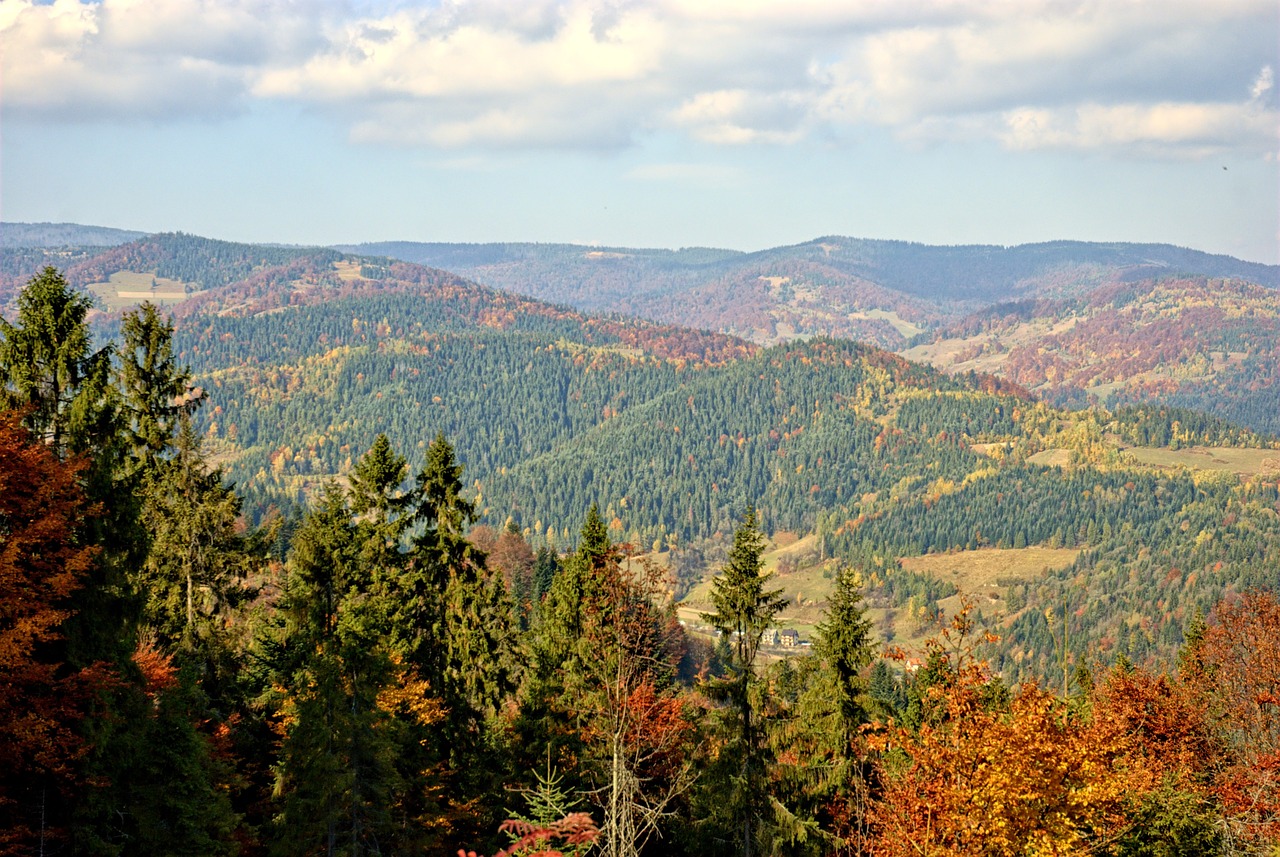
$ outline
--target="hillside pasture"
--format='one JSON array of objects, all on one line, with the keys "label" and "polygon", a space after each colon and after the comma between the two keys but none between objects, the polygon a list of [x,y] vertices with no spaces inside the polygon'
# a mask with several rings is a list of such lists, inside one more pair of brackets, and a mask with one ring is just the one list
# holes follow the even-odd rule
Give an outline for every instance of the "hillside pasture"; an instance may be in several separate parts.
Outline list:
[{"label": "hillside pasture", "polygon": [[195,287],[177,280],[155,276],[152,272],[121,271],[112,274],[107,282],[92,283],[87,287],[110,312],[134,306],[148,301],[156,305],[176,305],[186,300],[190,295],[187,289]]},{"label": "hillside pasture", "polygon": [[1185,468],[1195,471],[1234,473],[1243,476],[1256,476],[1271,477],[1280,476],[1280,450],[1268,449],[1193,446],[1175,450],[1163,448],[1131,447],[1125,451],[1138,462],[1150,466],[1170,469]]}]

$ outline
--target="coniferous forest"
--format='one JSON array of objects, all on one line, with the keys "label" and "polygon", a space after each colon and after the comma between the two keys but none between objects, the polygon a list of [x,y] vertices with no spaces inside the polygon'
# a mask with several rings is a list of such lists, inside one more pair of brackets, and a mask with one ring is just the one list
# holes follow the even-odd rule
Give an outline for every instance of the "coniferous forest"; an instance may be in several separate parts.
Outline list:
[{"label": "coniferous forest", "polygon": [[[172,318],[148,303],[90,325],[94,299],[50,266],[24,284],[0,338],[0,854],[123,855],[884,855],[1266,855],[1280,842],[1280,475],[1275,438],[1162,403],[1071,411],[990,376],[945,374],[864,345],[826,337],[762,348],[726,336],[553,308],[398,263],[278,249],[256,260],[216,247],[233,270],[224,277],[173,267],[208,290]],[[808,645],[783,653],[771,637],[794,598],[765,554],[781,532],[808,534],[829,593]],[[962,596],[955,582],[909,568],[911,560],[1035,546],[1073,552],[1065,566],[999,583],[982,601]],[[1170,466],[1187,447],[1234,450],[1263,462],[1248,474]],[[920,620],[918,635],[870,618],[880,602]],[[700,622],[679,611],[699,586]]]}]

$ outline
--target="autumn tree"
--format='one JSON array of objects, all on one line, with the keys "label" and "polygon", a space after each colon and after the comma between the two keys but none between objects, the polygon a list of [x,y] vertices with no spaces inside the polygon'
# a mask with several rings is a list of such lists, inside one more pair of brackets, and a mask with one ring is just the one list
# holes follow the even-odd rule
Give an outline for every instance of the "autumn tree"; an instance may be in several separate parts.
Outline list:
[{"label": "autumn tree", "polygon": [[941,637],[928,643],[939,677],[924,690],[923,715],[914,726],[883,727],[871,742],[881,753],[878,765],[882,790],[873,810],[870,854],[892,857],[930,853],[957,855],[1112,853],[1127,855],[1213,853],[1219,843],[1205,776],[1216,758],[1211,732],[1193,698],[1167,679],[1131,669],[1115,669],[1097,682],[1083,708],[1027,682],[1010,696],[991,677],[984,662],[974,659],[968,639],[974,626],[964,609]]},{"label": "autumn tree", "polygon": [[682,653],[676,625],[661,607],[668,586],[664,572],[647,562],[614,560],[596,570],[600,579],[597,594],[585,605],[582,647],[593,656],[583,661],[585,671],[577,693],[582,711],[593,800],[600,809],[601,852],[608,857],[637,857],[651,839],[661,836],[675,804],[691,784],[695,776],[685,750],[692,727],[683,710],[687,702],[672,682]]},{"label": "autumn tree", "polygon": [[1215,788],[1233,837],[1245,846],[1260,849],[1280,836],[1280,599],[1270,592],[1250,592],[1218,604],[1198,640],[1194,640],[1184,661],[1188,681],[1201,693],[1211,722],[1226,746],[1226,763],[1218,774]]},{"label": "autumn tree", "polygon": [[77,764],[87,749],[78,725],[86,712],[92,674],[66,664],[62,626],[73,610],[72,596],[83,584],[97,550],[75,537],[90,511],[77,482],[83,463],[60,461],[22,426],[20,412],[0,411],[0,672],[5,688],[0,695],[0,853],[34,853],[40,843],[66,837],[69,805],[75,790],[83,786]]}]

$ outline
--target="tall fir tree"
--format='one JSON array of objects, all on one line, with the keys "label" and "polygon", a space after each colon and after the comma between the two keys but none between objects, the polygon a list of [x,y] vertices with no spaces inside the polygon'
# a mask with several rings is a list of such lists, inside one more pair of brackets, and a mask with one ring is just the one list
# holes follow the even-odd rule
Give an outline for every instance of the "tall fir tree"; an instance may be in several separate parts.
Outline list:
[{"label": "tall fir tree", "polygon": [[285,606],[290,622],[289,648],[295,662],[284,677],[287,692],[281,706],[286,726],[277,769],[280,810],[276,818],[274,851],[279,854],[316,853],[355,855],[380,853],[391,828],[392,793],[396,787],[395,749],[383,727],[389,716],[378,704],[378,697],[391,681],[395,666],[383,646],[378,602],[371,597],[371,578],[360,557],[360,550],[345,493],[332,483],[297,532],[291,557]]},{"label": "tall fir tree", "polygon": [[736,843],[735,851],[745,857],[755,854],[758,842],[767,838],[765,828],[773,814],[767,783],[767,761],[757,720],[758,703],[751,690],[756,683],[755,664],[763,634],[786,603],[779,589],[766,589],[769,576],[762,565],[765,539],[757,526],[755,509],[750,507],[736,531],[725,567],[713,583],[712,602],[716,610],[704,617],[729,641],[730,655],[726,676],[711,683],[711,690],[726,701],[731,715],[724,744],[716,763],[718,777],[709,779],[708,786],[721,778],[724,791],[712,806],[714,815],[731,825]]},{"label": "tall fir tree", "polygon": [[94,302],[88,294],[73,291],[56,268],[48,267],[30,280],[17,299],[17,325],[0,318],[0,405],[26,410],[25,424],[60,455],[70,452],[85,452],[103,444],[116,431],[113,391],[110,381],[112,347],[92,350],[86,317]]}]

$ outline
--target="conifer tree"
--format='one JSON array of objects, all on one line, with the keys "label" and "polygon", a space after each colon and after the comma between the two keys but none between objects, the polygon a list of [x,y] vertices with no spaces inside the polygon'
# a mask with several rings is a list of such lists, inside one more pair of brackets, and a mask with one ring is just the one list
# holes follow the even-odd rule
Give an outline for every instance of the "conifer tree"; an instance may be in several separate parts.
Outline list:
[{"label": "conifer tree", "polygon": [[154,305],[147,302],[134,311],[125,313],[122,320],[119,375],[123,407],[134,442],[135,456],[148,466],[154,466],[155,460],[170,454],[182,425],[206,399],[206,391],[192,385],[189,369],[178,366],[173,350],[173,323],[161,317]]},{"label": "conifer tree", "polygon": [[865,616],[861,603],[861,577],[850,566],[842,566],[837,573],[836,585],[829,599],[826,616],[818,628],[815,653],[822,661],[831,678],[833,700],[840,719],[843,745],[848,746],[859,726],[868,721],[865,678],[863,674],[874,658],[871,623]]},{"label": "conifer tree", "polygon": [[379,604],[371,596],[370,574],[363,564],[345,493],[331,483],[296,535],[290,566],[286,604],[290,625],[290,646],[297,663],[286,677],[289,692],[284,701],[286,728],[279,761],[277,790],[283,798],[276,822],[276,852],[283,854],[315,851],[353,855],[379,853],[391,826],[392,793],[398,782],[394,766],[395,749],[384,726],[389,716],[378,704],[379,695],[391,682],[394,665],[381,643]]},{"label": "conifer tree", "polygon": [[17,325],[0,318],[0,403],[7,407],[29,409],[24,423],[38,436],[44,439],[59,454],[87,451],[114,432],[114,411],[110,381],[111,347],[92,351],[86,317],[93,304],[91,296],[73,291],[56,268],[48,267],[30,280],[18,298]]},{"label": "conifer tree", "polygon": [[452,446],[440,433],[428,448],[426,464],[416,480],[416,520],[424,526],[412,549],[414,564],[426,575],[443,601],[438,618],[439,638],[443,640],[443,661],[426,675],[437,675],[455,726],[463,728],[464,721],[495,714],[503,698],[512,690],[516,665],[511,604],[502,580],[487,569],[484,555],[467,540],[464,529],[475,519],[475,507],[462,497],[462,466],[456,463]]},{"label": "conifer tree", "polygon": [[768,797],[766,764],[751,690],[755,680],[755,661],[763,634],[786,603],[779,590],[765,589],[769,577],[763,570],[764,537],[757,527],[754,507],[749,509],[735,532],[727,563],[713,585],[712,601],[717,611],[704,616],[729,642],[731,652],[726,676],[712,685],[726,700],[734,718],[717,766],[727,774],[724,793],[717,810],[732,821],[741,855],[751,857],[771,807]]},{"label": "conifer tree", "polygon": [[458,806],[475,800],[466,820],[472,831],[490,829],[498,821],[502,748],[496,715],[513,690],[520,665],[513,625],[514,611],[503,579],[487,567],[484,554],[467,541],[465,529],[475,518],[475,507],[463,497],[462,466],[456,462],[452,445],[439,433],[427,450],[427,461],[414,482],[414,519],[422,529],[416,537],[389,612],[392,639],[405,641],[405,659],[440,697],[445,713],[437,728],[439,760],[447,772],[451,800]]},{"label": "conifer tree", "polygon": [[875,655],[870,626],[861,605],[861,576],[849,566],[839,568],[824,620],[818,625],[813,654],[799,661],[800,690],[792,715],[773,738],[775,746],[793,760],[779,779],[792,781],[785,804],[802,824],[816,822],[823,835],[811,837],[814,846],[843,842],[854,854],[867,832],[871,767],[857,743],[858,728],[869,720],[866,670]]}]

